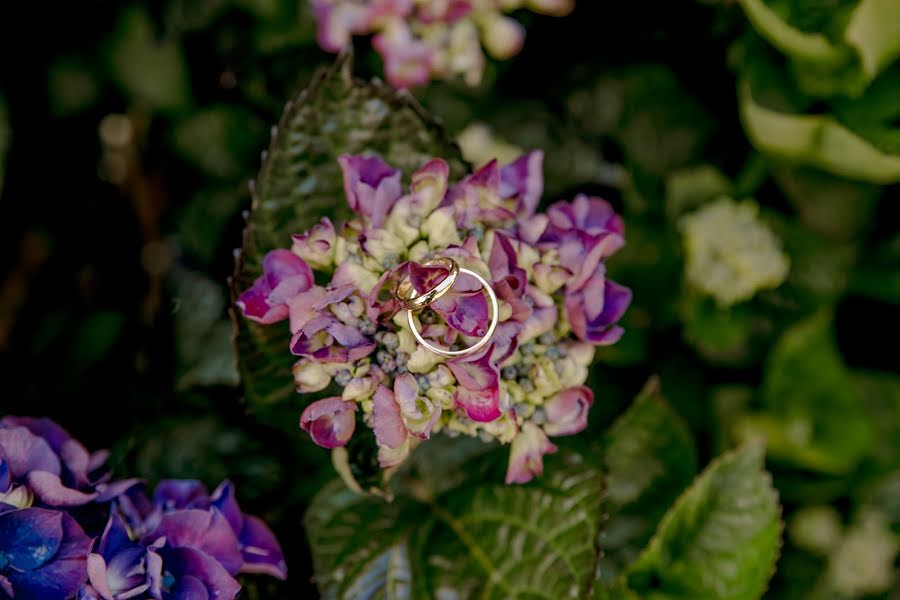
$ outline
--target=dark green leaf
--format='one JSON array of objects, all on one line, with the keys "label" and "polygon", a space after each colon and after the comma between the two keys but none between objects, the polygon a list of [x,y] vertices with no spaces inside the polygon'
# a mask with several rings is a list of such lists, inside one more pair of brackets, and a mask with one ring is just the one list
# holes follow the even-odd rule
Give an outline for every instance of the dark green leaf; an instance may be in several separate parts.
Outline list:
[{"label": "dark green leaf", "polygon": [[761,445],[752,444],[722,456],[711,464],[679,499],[665,517],[648,547],[626,573],[628,585],[639,597],[654,600],[687,599],[722,600],[752,600],[761,597],[772,574],[779,551],[781,526],[777,497],[768,474],[763,469],[764,450]]},{"label": "dark green leaf", "polygon": [[326,488],[314,500],[305,520],[316,566],[316,579],[324,598],[432,598],[454,593],[453,597],[508,598],[546,598],[585,597],[595,565],[596,550],[594,540],[600,525],[603,484],[602,474],[578,454],[566,452],[547,460],[547,469],[540,479],[524,486],[505,486],[495,476],[486,481],[472,478],[452,490],[427,500],[401,496],[391,504],[372,496],[356,494],[336,483]]},{"label": "dark green leaf", "polygon": [[770,355],[763,384],[763,398],[767,412],[746,416],[739,427],[741,436],[750,437],[761,435],[767,439],[770,455],[794,465],[831,473],[847,473],[855,467],[869,448],[871,437],[870,422],[832,338],[830,314],[820,313],[786,331]]},{"label": "dark green leaf", "polygon": [[[348,211],[337,157],[345,153],[376,153],[408,175],[432,157],[444,157],[450,164],[452,178],[459,178],[467,170],[456,146],[447,140],[442,130],[408,95],[377,82],[363,83],[353,79],[350,54],[340,57],[333,68],[318,75],[308,89],[287,105],[280,123],[273,131],[273,138],[255,186],[252,208],[245,231],[243,248],[238,259],[232,288],[234,297],[249,286],[260,273],[263,256],[270,250],[289,246],[291,234],[303,231],[325,215],[340,220]],[[248,404],[254,411],[277,404],[293,413],[299,412],[290,369],[294,361],[288,349],[289,331],[286,325],[261,326],[237,317],[239,364]],[[284,427],[286,411],[262,415]],[[295,415],[289,425],[294,427]]]},{"label": "dark green leaf", "polygon": [[604,553],[599,565],[599,579],[606,584],[612,583],[629,563],[635,559],[652,535],[660,519],[697,473],[697,452],[690,434],[685,424],[660,395],[658,380],[650,381],[631,407],[614,424],[604,438],[608,498],[607,507],[609,517],[600,541]]}]

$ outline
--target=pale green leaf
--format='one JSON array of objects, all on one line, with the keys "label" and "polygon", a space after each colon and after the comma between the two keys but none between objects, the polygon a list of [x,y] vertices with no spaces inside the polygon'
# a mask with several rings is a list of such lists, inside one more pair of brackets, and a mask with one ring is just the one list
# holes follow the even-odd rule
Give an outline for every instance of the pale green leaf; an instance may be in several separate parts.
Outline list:
[{"label": "pale green leaf", "polygon": [[845,31],[845,41],[857,50],[862,66],[869,79],[873,79],[882,70],[894,61],[900,54],[900,4],[895,0],[861,0],[854,11]]},{"label": "pale green leaf", "polygon": [[836,46],[822,33],[805,32],[792,26],[762,0],[739,0],[742,7],[748,19],[757,31],[770,43],[786,54],[792,57],[830,66],[836,66],[846,61],[847,53],[841,48]]},{"label": "pale green leaf", "polygon": [[740,88],[739,101],[742,121],[748,136],[753,144],[762,151],[788,161],[817,167],[843,177],[881,184],[886,184],[900,181],[900,157],[883,152],[829,115],[793,114],[770,110],[755,101],[748,85],[744,84]]}]

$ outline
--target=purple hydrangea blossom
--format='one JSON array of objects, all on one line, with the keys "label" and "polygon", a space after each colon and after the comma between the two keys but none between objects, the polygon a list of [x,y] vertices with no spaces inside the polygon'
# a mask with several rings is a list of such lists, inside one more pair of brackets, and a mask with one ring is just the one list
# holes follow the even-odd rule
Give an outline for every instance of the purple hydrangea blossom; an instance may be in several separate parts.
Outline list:
[{"label": "purple hydrangea blossom", "polygon": [[[477,85],[481,78],[485,62],[485,51],[499,60],[506,60],[519,53],[524,43],[525,29],[519,22],[504,14],[521,7],[521,2],[502,0],[446,0],[426,2],[409,0],[310,0],[318,26],[317,40],[322,49],[336,53],[350,43],[353,36],[374,34],[373,45],[384,61],[387,80],[394,86],[402,88],[423,85],[433,78],[446,79],[461,77],[470,85]],[[574,0],[532,0],[526,5],[531,11],[557,16],[568,14],[574,6]]]},{"label": "purple hydrangea blossom", "polygon": [[88,584],[80,591],[79,600],[125,600],[143,595],[157,598],[161,596],[162,584],[162,559],[158,552],[159,544],[142,544],[131,540],[124,522],[114,513],[110,518],[97,545],[87,559]]},{"label": "purple hydrangea blossom", "polygon": [[108,454],[104,452],[91,453],[62,428],[48,419],[7,416],[0,420],[0,502],[8,501],[3,495],[18,490],[17,497],[27,494],[34,497],[36,502],[43,506],[66,507],[85,505],[98,497],[98,486],[108,481],[110,473],[104,468]]},{"label": "purple hydrangea blossom", "polygon": [[276,249],[266,255],[263,262],[263,275],[256,280],[251,288],[241,294],[237,301],[238,306],[246,317],[263,324],[270,324],[286,319],[289,313],[286,301],[301,292],[308,290],[313,284],[312,272],[304,260],[288,250]]},{"label": "purple hydrangea blossom", "polygon": [[[410,175],[410,188],[402,189],[400,172],[376,156],[340,156],[345,192],[355,218],[340,227],[325,219],[308,232],[294,235],[293,251],[314,267],[320,283],[284,299],[290,319],[291,352],[299,357],[293,372],[300,393],[338,388],[339,394],[309,404],[300,417],[300,426],[317,445],[332,449],[348,444],[359,422],[374,430],[380,465],[386,470],[401,463],[416,445],[445,430],[512,444],[507,482],[524,483],[542,471],[542,456],[556,449],[547,436],[572,435],[584,430],[594,395],[584,384],[595,347],[615,343],[625,331],[618,323],[631,301],[630,290],[606,278],[606,260],[624,245],[624,223],[607,201],[582,195],[552,204],[545,214],[537,211],[543,188],[541,152],[535,150],[502,167],[494,160],[452,185],[447,162],[434,158]],[[426,265],[434,257],[447,257],[488,279],[499,301],[499,322],[490,343],[474,354],[447,359],[418,346],[395,294],[400,283],[408,279],[415,292],[425,293],[447,277],[447,267]],[[454,348],[470,346],[487,332],[492,311],[480,282],[464,272],[447,293],[416,315],[420,335],[436,344]]]},{"label": "purple hydrangea blossom", "polygon": [[[147,497],[139,480],[131,479],[111,482],[105,464],[108,452],[91,453],[52,420],[9,416],[0,420],[0,599],[31,600],[121,600],[150,597],[156,600],[195,600],[199,598],[234,599],[241,587],[235,577],[241,573],[257,573],[285,579],[286,568],[280,546],[269,528],[257,517],[244,514],[236,501],[233,484],[224,481],[210,496],[200,482],[176,480],[162,481],[152,498]],[[94,530],[99,519],[108,519],[102,531]]]},{"label": "purple hydrangea blossom", "polygon": [[86,578],[86,557],[92,541],[72,516],[62,511],[35,507],[19,509],[12,509],[7,505],[0,504],[0,598],[13,598],[17,600],[64,600],[75,595]]}]

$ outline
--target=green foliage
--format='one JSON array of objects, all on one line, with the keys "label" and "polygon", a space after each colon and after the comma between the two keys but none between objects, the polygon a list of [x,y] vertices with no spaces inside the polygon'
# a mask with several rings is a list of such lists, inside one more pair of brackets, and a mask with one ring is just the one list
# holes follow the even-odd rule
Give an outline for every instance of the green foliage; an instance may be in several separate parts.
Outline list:
[{"label": "green foliage", "polygon": [[158,37],[149,15],[144,8],[134,5],[126,9],[110,42],[109,56],[111,68],[120,86],[139,102],[163,111],[177,111],[187,108],[191,101],[191,94],[186,62],[180,46],[173,39],[162,39]]},{"label": "green foliage", "polygon": [[[446,461],[446,450],[457,442],[438,439],[421,446],[413,456],[412,466],[394,478],[394,500],[354,493],[335,481],[315,498],[305,520],[316,566],[316,580],[324,598],[432,598],[454,593],[454,597],[511,598],[759,598],[771,574],[779,545],[779,507],[768,477],[762,469],[762,450],[755,444],[716,460],[684,494],[697,470],[696,450],[686,426],[659,395],[657,381],[651,381],[629,410],[614,423],[594,450],[568,448],[549,458],[543,477],[523,486],[501,486],[495,450],[484,450],[473,460],[474,446]],[[603,457],[605,479],[595,457]]]},{"label": "green foliage", "polygon": [[[817,9],[800,0],[740,0],[745,13],[757,33],[789,59],[789,73],[779,72],[772,57],[755,43],[746,39],[738,48],[736,65],[742,80],[739,93],[742,120],[748,136],[757,148],[778,159],[816,167],[847,178],[884,184],[900,181],[900,131],[896,124],[899,69],[892,68],[900,54],[900,8],[893,0],[851,0],[839,2],[829,10]],[[828,103],[829,111],[808,112],[816,98]],[[791,107],[768,102],[771,97],[791,98]],[[779,73],[776,77],[759,77],[762,70]]]},{"label": "green foliage", "polygon": [[[306,229],[325,215],[338,218],[348,212],[337,157],[346,153],[374,152],[408,174],[434,156],[444,157],[451,164],[451,177],[459,177],[465,169],[457,147],[445,139],[441,130],[406,93],[396,91],[379,83],[361,83],[353,79],[351,56],[345,53],[332,69],[319,74],[309,88],[287,106],[281,121],[273,131],[273,138],[255,186],[253,201],[233,282],[233,295],[248,287],[261,271],[262,260],[267,251],[289,245],[290,235]],[[248,405],[263,418],[284,427],[286,414],[292,427],[299,406],[290,369],[294,362],[288,350],[290,334],[286,327],[268,327],[237,319],[239,362]],[[271,408],[288,409],[277,415]]]},{"label": "green foliage", "polygon": [[567,453],[548,461],[546,476],[536,483],[524,486],[505,486],[495,474],[492,481],[464,480],[465,485],[432,496],[429,488],[420,489],[421,498],[402,496],[389,503],[379,498],[357,494],[335,481],[315,498],[305,521],[316,565],[316,579],[324,598],[428,598],[450,593],[487,598],[557,598],[584,595],[592,576],[596,552],[593,540],[600,527],[603,478],[600,470],[589,465],[580,454]]},{"label": "green foliage", "polygon": [[763,448],[756,444],[747,446],[723,456],[710,465],[666,515],[649,546],[627,571],[628,584],[640,597],[657,600],[672,599],[753,599],[761,596],[773,571],[780,544],[780,508],[769,475],[763,471]]},{"label": "green foliage", "polygon": [[835,474],[846,473],[855,468],[869,448],[872,433],[869,420],[859,400],[853,382],[838,353],[830,329],[830,316],[826,313],[821,313],[787,330],[777,344],[769,358],[762,389],[762,398],[765,412],[746,416],[739,425],[741,437],[761,435],[766,438],[771,456],[797,466]]},{"label": "green foliage", "polygon": [[601,541],[603,555],[598,566],[600,579],[606,583],[614,582],[625,566],[634,560],[650,538],[661,517],[696,474],[698,458],[693,438],[685,425],[661,397],[656,380],[651,380],[629,409],[614,424],[603,439],[605,463],[607,471],[607,511],[609,515]]}]

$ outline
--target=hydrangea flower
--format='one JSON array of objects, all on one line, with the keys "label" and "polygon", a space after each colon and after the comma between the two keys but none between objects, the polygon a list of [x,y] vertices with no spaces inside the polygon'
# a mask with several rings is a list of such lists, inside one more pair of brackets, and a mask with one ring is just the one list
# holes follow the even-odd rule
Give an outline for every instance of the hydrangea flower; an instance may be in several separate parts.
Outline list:
[{"label": "hydrangea flower", "polygon": [[21,506],[29,506],[34,502],[44,506],[69,507],[84,505],[96,499],[106,487],[110,474],[104,467],[109,453],[103,451],[92,454],[61,427],[49,419],[8,416],[0,419],[0,502]]},{"label": "hydrangea flower", "polygon": [[523,26],[507,14],[522,8],[549,15],[564,16],[574,8],[574,0],[311,0],[318,27],[317,39],[320,46],[329,52],[337,52],[347,45],[354,35],[374,34],[373,45],[383,58],[387,80],[394,86],[403,88],[423,85],[433,78],[446,79],[461,77],[470,85],[477,85],[481,79],[485,62],[484,49],[497,60],[509,59],[521,50],[525,35]]},{"label": "hydrangea flower", "polygon": [[729,306],[750,299],[758,290],[777,288],[787,277],[790,265],[789,258],[782,250],[780,241],[759,217],[759,207],[750,200],[739,203],[729,198],[721,198],[681,218],[679,222],[686,255],[686,277],[689,283],[702,292],[715,298],[720,305]]},{"label": "hydrangea flower", "polygon": [[[258,573],[284,579],[287,573],[283,555],[275,536],[259,518],[244,514],[236,501],[233,484],[224,481],[210,496],[200,482],[189,480],[161,481],[152,498],[145,496],[142,483],[135,479],[109,482],[110,474],[104,467],[108,452],[91,453],[52,420],[8,416],[0,420],[0,600],[124,600],[135,597],[159,600],[234,599],[242,587],[234,577],[241,573]],[[280,293],[275,284],[268,289],[267,296]]]},{"label": "hydrangea flower", "polygon": [[35,507],[18,509],[0,503],[0,598],[13,598],[17,600],[64,600],[73,596],[86,578],[85,565],[91,541],[73,517],[62,511]]},{"label": "hydrangea flower", "polygon": [[[347,202],[356,216],[338,228],[326,218],[310,230],[293,235],[292,253],[325,285],[312,285],[290,297],[260,298],[267,306],[286,304],[292,338],[288,350],[298,358],[293,371],[299,393],[331,391],[335,392],[306,406],[299,424],[319,446],[332,449],[346,445],[361,424],[374,430],[380,464],[385,470],[400,464],[415,446],[438,434],[475,436],[512,444],[507,482],[525,482],[542,472],[542,456],[556,450],[549,437],[575,434],[585,429],[594,394],[584,385],[596,346],[614,344],[624,331],[617,323],[631,301],[631,291],[606,277],[605,260],[625,244],[622,220],[605,200],[584,196],[552,204],[546,213],[536,212],[543,191],[542,152],[525,154],[502,168],[495,160],[452,185],[447,162],[434,158],[409,176],[410,186],[402,187],[403,173],[376,156],[340,156]],[[419,346],[394,295],[398,283],[407,278],[420,294],[448,275],[445,268],[424,265],[430,258],[448,257],[489,280],[499,299],[500,322],[488,346],[474,354],[448,359]],[[489,328],[488,298],[475,279],[463,274],[447,294],[417,314],[422,335],[437,345],[454,348],[471,346]],[[248,318],[257,316],[241,306]]]}]

